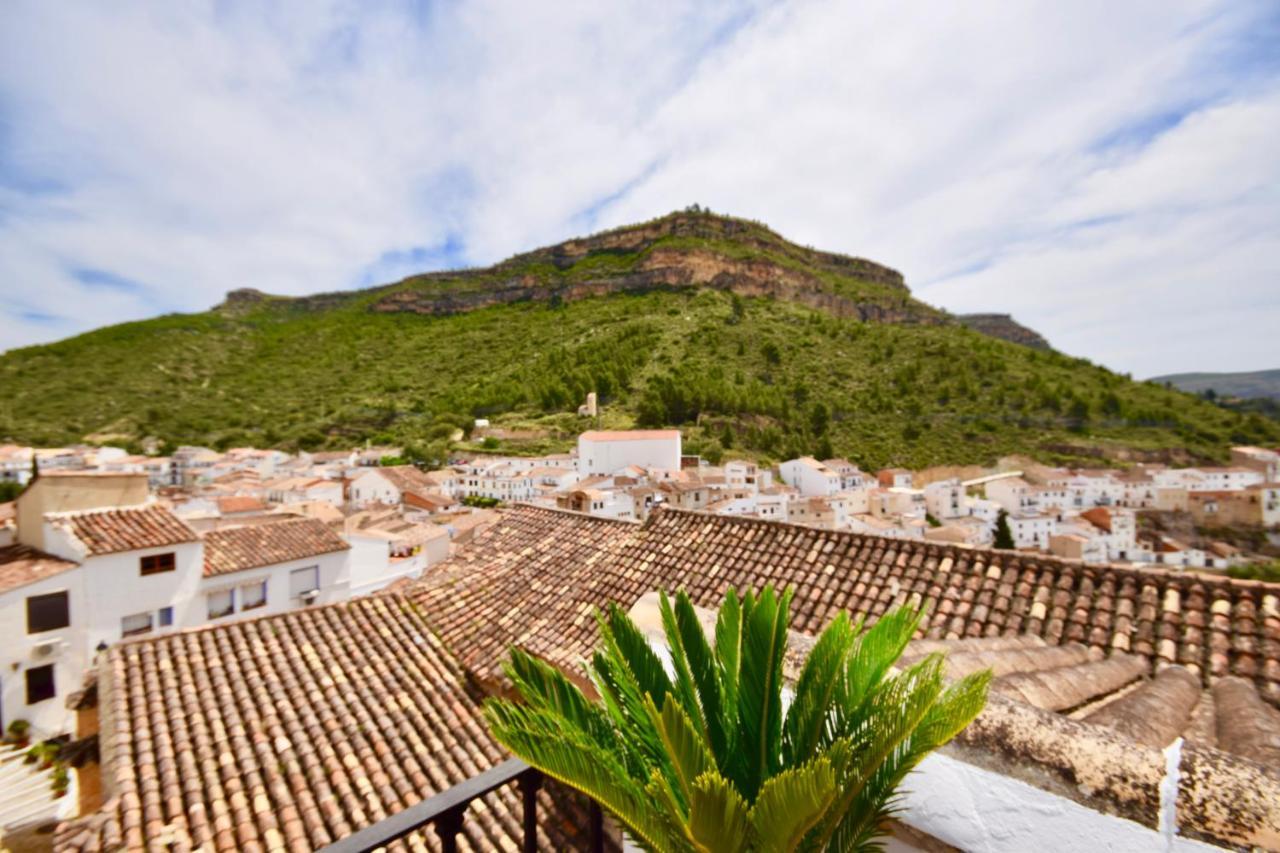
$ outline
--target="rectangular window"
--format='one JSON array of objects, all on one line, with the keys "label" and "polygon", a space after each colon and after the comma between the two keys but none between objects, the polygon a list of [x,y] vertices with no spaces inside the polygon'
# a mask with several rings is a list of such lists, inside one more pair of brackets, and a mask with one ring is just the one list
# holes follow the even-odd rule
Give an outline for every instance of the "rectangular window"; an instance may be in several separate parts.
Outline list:
[{"label": "rectangular window", "polygon": [[26,669],[26,701],[29,706],[56,696],[56,692],[53,663],[43,666]]},{"label": "rectangular window", "polygon": [[208,618],[213,619],[229,615],[234,612],[234,590],[228,589],[207,594]]},{"label": "rectangular window", "polygon": [[69,626],[69,609],[68,592],[62,591],[53,593],[29,597],[27,601],[27,633],[31,634],[63,628]]},{"label": "rectangular window", "polygon": [[290,597],[296,598],[308,592],[318,590],[319,586],[318,579],[318,566],[312,566],[293,570],[290,574]]},{"label": "rectangular window", "polygon": [[124,617],[121,619],[122,636],[126,637],[151,632],[153,625],[152,615],[149,611]]},{"label": "rectangular window", "polygon": [[173,571],[175,567],[175,553],[165,553],[140,557],[140,569],[143,576]]},{"label": "rectangular window", "polygon": [[171,606],[162,608],[158,612],[158,623],[159,627],[168,627],[173,625],[173,609]]},{"label": "rectangular window", "polygon": [[244,611],[264,606],[267,602],[267,581],[264,580],[240,586],[241,610]]}]

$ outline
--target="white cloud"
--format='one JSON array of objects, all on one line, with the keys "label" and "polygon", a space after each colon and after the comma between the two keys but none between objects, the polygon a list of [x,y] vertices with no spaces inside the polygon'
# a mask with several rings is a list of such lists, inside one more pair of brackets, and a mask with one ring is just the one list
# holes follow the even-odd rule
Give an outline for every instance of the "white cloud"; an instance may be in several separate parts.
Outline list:
[{"label": "white cloud", "polygon": [[[1266,142],[1277,137],[1280,69],[1243,52],[1277,20],[1267,6],[1213,0],[906,4],[876,0],[845,6],[802,0],[749,9],[730,4],[544,4],[493,1],[473,4],[291,4],[127,5],[25,3],[9,9],[0,36],[0,295],[0,348],[168,310],[202,310],[235,286],[292,294],[333,289],[410,271],[416,264],[483,263],[582,231],[653,216],[692,202],[761,219],[798,241],[873,258],[903,269],[921,297],[953,310],[1010,310],[1062,348],[1141,375],[1174,370],[1274,367],[1268,333],[1276,324],[1280,166]],[[72,274],[87,267],[142,283],[144,290],[86,285]]]}]

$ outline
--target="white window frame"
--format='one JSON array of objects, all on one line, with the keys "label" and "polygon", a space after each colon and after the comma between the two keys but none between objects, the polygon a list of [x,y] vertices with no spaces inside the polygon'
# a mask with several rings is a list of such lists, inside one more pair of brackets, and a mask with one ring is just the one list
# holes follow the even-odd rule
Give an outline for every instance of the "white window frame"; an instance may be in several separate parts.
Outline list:
[{"label": "white window frame", "polygon": [[[206,593],[206,607],[207,617],[212,620],[225,617],[235,613],[235,588],[224,588],[222,589],[212,590]],[[228,605],[226,609],[216,613],[214,611],[213,603],[216,596],[224,596],[228,596]]]},{"label": "white window frame", "polygon": [[290,598],[298,599],[308,592],[318,591],[320,587],[319,580],[319,565],[311,565],[290,570],[289,581]]},{"label": "white window frame", "polygon": [[[267,606],[268,601],[268,581],[266,577],[240,585],[240,612]],[[260,600],[255,603],[251,603],[251,593],[260,592]]]},{"label": "white window frame", "polygon": [[[149,633],[155,629],[155,615],[151,612],[147,611],[122,617],[121,622],[121,633],[122,637],[129,637]],[[130,620],[134,620],[135,627],[129,628]],[[142,627],[142,620],[145,620],[145,627]]]}]

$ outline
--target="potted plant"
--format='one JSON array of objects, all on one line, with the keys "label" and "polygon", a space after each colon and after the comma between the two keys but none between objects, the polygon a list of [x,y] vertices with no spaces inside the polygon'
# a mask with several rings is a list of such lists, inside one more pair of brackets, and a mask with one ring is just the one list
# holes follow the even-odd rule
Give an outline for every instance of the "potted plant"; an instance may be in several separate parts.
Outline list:
[{"label": "potted plant", "polygon": [[33,764],[39,762],[41,770],[48,769],[52,764],[59,750],[59,745],[50,741],[44,741],[32,745],[27,751],[24,758],[24,763]]},{"label": "potted plant", "polygon": [[900,671],[891,671],[919,625],[920,613],[904,608],[886,614],[869,629],[840,613],[818,639],[801,669],[789,707],[783,702],[783,661],[791,592],[778,596],[767,586],[758,596],[728,591],[710,642],[687,595],[660,599],[669,660],[664,662],[629,616],[615,604],[598,617],[601,641],[588,670],[602,701],[595,704],[559,670],[515,648],[506,669],[522,701],[490,699],[484,711],[496,738],[527,763],[599,801],[647,849],[670,851],[864,851],[878,848],[903,778],[921,759],[959,733],[984,707],[991,674],[985,671],[946,685],[941,655],[932,655]]},{"label": "potted plant", "polygon": [[30,723],[23,719],[15,719],[9,725],[7,729],[7,741],[11,744],[19,748],[25,748],[29,745],[30,737]]},{"label": "potted plant", "polygon": [[60,762],[57,763],[52,776],[52,788],[55,798],[60,798],[66,795],[68,790],[70,780],[68,771],[65,765]]}]

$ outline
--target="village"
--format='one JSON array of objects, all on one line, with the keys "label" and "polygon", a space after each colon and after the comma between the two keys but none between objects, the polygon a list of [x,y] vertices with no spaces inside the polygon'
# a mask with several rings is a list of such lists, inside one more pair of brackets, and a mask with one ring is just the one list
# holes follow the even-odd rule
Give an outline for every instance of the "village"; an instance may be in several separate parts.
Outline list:
[{"label": "village", "polygon": [[[1004,460],[992,469],[863,470],[845,459],[795,458],[771,467],[741,458],[714,465],[683,450],[680,430],[583,431],[573,451],[532,457],[458,452],[446,467],[430,471],[402,463],[399,447],[368,447],[339,452],[291,453],[270,449],[181,447],[169,457],[133,455],[114,447],[0,447],[0,479],[18,498],[0,506],[0,657],[3,720],[21,720],[37,738],[73,729],[76,695],[99,653],[119,641],[341,602],[422,577],[465,547],[510,505],[523,505],[637,524],[666,508],[963,548],[998,548],[1099,566],[1150,566],[1215,574],[1261,558],[1223,541],[1191,541],[1141,526],[1141,514],[1189,518],[1198,529],[1275,531],[1280,522],[1280,452],[1254,447],[1233,447],[1231,466],[1183,468],[1139,464],[1127,470],[1054,468],[1024,460]],[[18,813],[33,807],[24,801],[0,805]]]}]

